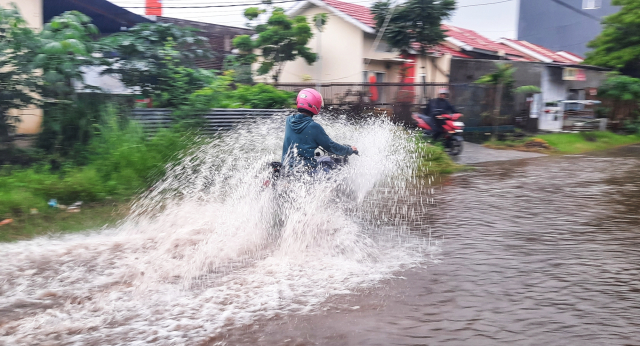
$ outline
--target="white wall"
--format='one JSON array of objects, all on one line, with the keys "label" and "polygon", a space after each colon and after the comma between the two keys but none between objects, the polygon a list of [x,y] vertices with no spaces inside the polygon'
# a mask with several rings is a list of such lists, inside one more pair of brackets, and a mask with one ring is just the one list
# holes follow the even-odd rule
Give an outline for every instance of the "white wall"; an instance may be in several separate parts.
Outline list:
[{"label": "white wall", "polygon": [[[429,83],[433,82],[440,83],[449,83],[449,76],[451,65],[451,54],[445,54],[439,57],[420,57],[417,59],[416,72],[416,76],[424,74],[426,77],[426,82]],[[418,79],[416,82],[420,82]]]},{"label": "white wall", "polygon": [[543,98],[543,102],[562,100],[566,99],[567,93],[567,88],[565,83],[562,79],[562,68],[545,66],[542,71],[541,83],[541,87]]},{"label": "white wall", "polygon": [[28,24],[31,27],[38,30],[41,30],[43,26],[43,0],[0,0],[0,6],[4,8],[10,8],[11,4],[15,3],[20,11],[21,14]]}]

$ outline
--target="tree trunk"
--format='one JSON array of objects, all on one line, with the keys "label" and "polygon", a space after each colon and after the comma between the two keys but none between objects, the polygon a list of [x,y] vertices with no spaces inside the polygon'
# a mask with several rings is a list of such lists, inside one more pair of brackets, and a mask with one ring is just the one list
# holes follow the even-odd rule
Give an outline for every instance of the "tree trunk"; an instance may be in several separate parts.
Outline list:
[{"label": "tree trunk", "polygon": [[500,83],[496,85],[496,90],[494,110],[494,114],[492,124],[493,122],[493,131],[491,140],[494,141],[497,139],[497,125],[500,114],[502,97],[503,89],[503,83]]}]

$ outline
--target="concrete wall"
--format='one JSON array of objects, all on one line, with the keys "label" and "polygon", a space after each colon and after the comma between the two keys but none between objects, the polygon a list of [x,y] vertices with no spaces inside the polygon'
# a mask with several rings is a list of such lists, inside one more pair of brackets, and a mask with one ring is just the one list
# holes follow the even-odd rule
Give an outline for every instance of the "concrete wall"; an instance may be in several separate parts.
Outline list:
[{"label": "concrete wall", "polygon": [[[559,66],[549,66],[543,63],[527,62],[508,62],[516,68],[514,75],[515,83],[515,87],[527,85],[533,85],[539,87],[542,91],[542,100],[545,102],[568,99],[570,89],[577,89],[598,88],[606,78],[606,71],[585,70],[586,81],[563,81],[563,67]],[[453,59],[451,62],[451,75],[450,79],[452,84],[467,83],[473,83],[482,76],[495,71],[495,61],[470,59]],[[526,95],[516,94],[514,100],[515,110],[518,111],[525,108],[525,99]]]},{"label": "concrete wall", "polygon": [[[459,59],[453,58],[451,62],[450,83],[472,83],[481,77],[496,70],[496,61],[489,60],[467,59]],[[527,85],[533,85],[541,87],[541,76],[544,65],[537,63],[517,62],[509,61],[508,63],[513,65],[516,69],[514,75],[516,87]],[[500,61],[502,64],[506,61]]]},{"label": "concrete wall", "polygon": [[15,3],[20,11],[23,18],[27,21],[28,25],[34,29],[41,30],[43,27],[43,0],[0,0],[0,6],[4,8],[9,8],[13,2]]},{"label": "concrete wall", "polygon": [[25,109],[15,110],[11,110],[10,114],[14,116],[18,116],[20,120],[16,125],[16,134],[23,135],[34,135],[40,132],[43,114],[43,110],[32,106],[31,106]]},{"label": "concrete wall", "polygon": [[[563,50],[583,55],[589,50],[587,43],[595,38],[602,30],[601,24],[595,20],[565,7],[551,0],[520,0],[518,31],[518,39],[541,45],[550,49],[558,51]],[[598,9],[582,9],[583,0],[562,0],[567,4],[586,14],[600,18],[618,11],[619,7],[611,5],[611,0],[602,0],[602,7]]]}]

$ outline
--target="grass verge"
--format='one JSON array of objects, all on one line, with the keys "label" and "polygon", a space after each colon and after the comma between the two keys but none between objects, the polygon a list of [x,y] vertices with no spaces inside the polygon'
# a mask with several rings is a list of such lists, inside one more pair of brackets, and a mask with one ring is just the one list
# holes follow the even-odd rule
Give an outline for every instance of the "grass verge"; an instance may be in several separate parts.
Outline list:
[{"label": "grass verge", "polygon": [[[113,223],[126,215],[119,206],[126,205],[128,200],[155,183],[164,174],[166,165],[180,158],[180,153],[199,144],[198,138],[178,129],[160,131],[151,139],[143,132],[140,126],[132,122],[121,123],[115,116],[107,117],[108,121],[99,128],[100,134],[83,152],[87,158],[87,163],[81,165],[69,160],[62,162],[61,167],[54,169],[46,160],[26,168],[15,166],[5,166],[0,169],[0,222],[6,219],[13,219],[11,223],[0,226],[0,241],[8,241],[28,238],[47,233],[64,231],[69,232],[100,227]],[[47,204],[50,199],[55,199],[60,204],[69,205],[79,201],[84,202],[80,213],[72,213],[59,209],[50,209]],[[37,215],[32,213],[32,209],[38,209]]]},{"label": "grass verge", "polygon": [[496,141],[492,141],[484,144],[485,147],[496,149],[506,149],[539,152],[550,154],[578,154],[593,151],[604,150],[622,146],[640,143],[640,135],[636,134],[632,135],[621,135],[606,131],[598,132],[567,133],[545,134],[533,137],[526,137],[518,140]]},{"label": "grass verge", "polygon": [[110,203],[103,202],[90,204],[83,207],[80,212],[74,213],[67,212],[59,209],[47,209],[39,210],[37,214],[27,214],[16,216],[11,223],[0,226],[0,242],[7,242],[23,240],[38,236],[49,234],[63,233],[69,233],[102,228],[102,227],[114,225],[128,214],[128,205],[122,202],[118,203],[114,202]]},{"label": "grass verge", "polygon": [[411,139],[418,164],[416,174],[419,176],[425,176],[442,174],[444,175],[453,173],[464,169],[464,165],[455,164],[441,146],[434,146],[425,141],[423,135],[414,135]]}]

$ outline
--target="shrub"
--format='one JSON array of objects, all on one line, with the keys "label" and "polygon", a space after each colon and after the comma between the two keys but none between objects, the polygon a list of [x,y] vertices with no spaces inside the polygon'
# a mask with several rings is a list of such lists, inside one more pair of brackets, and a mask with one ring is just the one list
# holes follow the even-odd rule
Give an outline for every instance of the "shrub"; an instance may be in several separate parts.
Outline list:
[{"label": "shrub", "polygon": [[97,127],[97,133],[89,145],[84,150],[88,158],[88,164],[82,167],[75,162],[64,162],[58,170],[54,171],[50,165],[43,163],[24,169],[7,166],[0,172],[0,215],[8,213],[13,214],[26,213],[31,208],[44,208],[48,200],[53,198],[64,204],[80,201],[88,202],[101,201],[108,197],[119,199],[128,198],[154,183],[157,178],[163,175],[165,166],[175,158],[178,153],[197,143],[196,138],[178,129],[161,130],[153,138],[148,138],[137,123],[118,117],[111,106],[103,117],[103,123]]},{"label": "shrub", "polygon": [[232,98],[247,108],[261,109],[275,109],[292,107],[295,103],[295,93],[279,90],[273,86],[262,84],[257,84],[252,86],[246,85],[240,85],[236,90],[232,92]]}]

